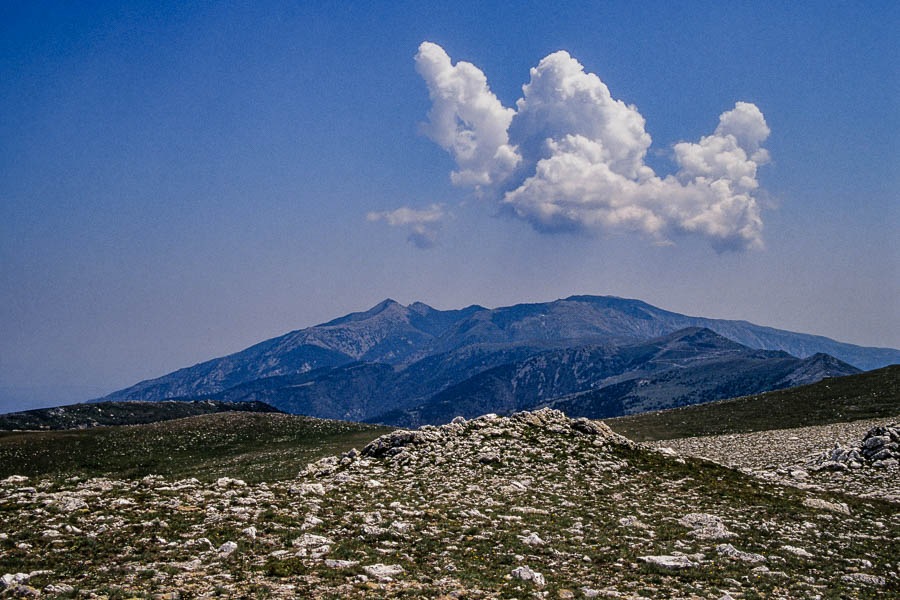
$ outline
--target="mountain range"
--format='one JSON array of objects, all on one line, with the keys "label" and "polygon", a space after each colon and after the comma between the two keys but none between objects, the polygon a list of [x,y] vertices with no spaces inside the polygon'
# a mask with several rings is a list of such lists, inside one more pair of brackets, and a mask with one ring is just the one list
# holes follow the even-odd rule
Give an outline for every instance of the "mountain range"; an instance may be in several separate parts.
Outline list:
[{"label": "mountain range", "polygon": [[819,381],[823,378],[860,373],[858,369],[825,354],[799,359],[781,351],[755,350],[727,339],[706,328],[687,328],[668,335],[635,344],[587,346],[547,351],[522,360],[489,369],[436,394],[424,403],[412,408],[395,410],[373,417],[371,421],[407,427],[448,422],[457,415],[472,419],[488,411],[504,414],[550,406],[571,415],[596,419],[688,405]]},{"label": "mountain range", "polygon": [[[658,308],[641,301],[607,296],[573,296],[562,300],[489,309],[475,305],[457,310],[438,310],[420,302],[405,306],[388,299],[369,309],[261,342],[242,351],[148,380],[104,397],[103,401],[184,399],[261,400],[288,411],[323,417],[403,423],[430,422],[447,417],[435,407],[468,402],[475,407],[507,406],[500,398],[516,395],[515,405],[549,403],[595,416],[608,416],[664,407],[681,405],[810,382],[900,362],[900,350],[862,347],[822,337],[759,326],[746,322],[687,316]],[[669,357],[675,344],[694,357],[676,367]],[[553,385],[541,384],[535,373],[558,364]],[[496,394],[492,402],[482,401],[491,388]],[[532,372],[531,378],[521,379],[521,370]],[[651,357],[642,363],[630,355]],[[726,356],[738,362],[729,366]],[[704,370],[709,381],[701,382]]]}]

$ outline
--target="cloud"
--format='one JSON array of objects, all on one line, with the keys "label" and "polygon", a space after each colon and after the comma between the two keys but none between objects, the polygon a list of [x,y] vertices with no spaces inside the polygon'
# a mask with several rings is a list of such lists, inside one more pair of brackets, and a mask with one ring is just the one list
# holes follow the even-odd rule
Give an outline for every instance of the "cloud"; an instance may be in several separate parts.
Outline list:
[{"label": "cloud", "polygon": [[513,109],[505,108],[489,89],[485,75],[471,63],[462,62],[452,65],[449,57],[441,47],[425,41],[420,46],[415,58],[416,69],[426,82],[432,102],[428,123],[422,125],[423,132],[440,146],[452,154],[460,170],[450,173],[454,184],[477,187],[501,182],[522,160],[515,148],[509,145],[507,130],[515,113]]},{"label": "cloud", "polygon": [[391,227],[408,227],[408,241],[421,249],[426,249],[434,246],[443,221],[448,215],[444,210],[442,204],[433,204],[424,209],[414,209],[404,206],[392,211],[378,212],[369,212],[366,219],[371,222],[383,221]]},{"label": "cloud", "polygon": [[704,236],[719,251],[762,247],[762,222],[758,200],[757,168],[769,162],[769,154],[761,146],[770,133],[762,112],[752,103],[740,102],[720,116],[716,131],[696,142],[680,142],[672,149],[677,172],[661,178],[643,161],[652,141],[638,108],[613,98],[605,84],[564,50],[548,55],[533,69],[514,110],[503,106],[489,88],[484,73],[468,62],[454,64],[440,46],[424,41],[416,57],[416,68],[426,81],[432,101],[429,123],[423,127],[427,135],[453,156],[459,169],[450,174],[453,183],[497,200],[506,211],[530,223],[537,231],[638,232],[663,245],[679,234]]}]

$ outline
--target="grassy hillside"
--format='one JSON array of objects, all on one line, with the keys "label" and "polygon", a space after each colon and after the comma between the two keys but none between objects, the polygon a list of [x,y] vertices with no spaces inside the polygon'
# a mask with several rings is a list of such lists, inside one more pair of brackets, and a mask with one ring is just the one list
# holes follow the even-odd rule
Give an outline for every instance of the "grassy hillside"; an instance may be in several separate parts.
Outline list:
[{"label": "grassy hillside", "polygon": [[[65,585],[72,591],[59,594],[48,591],[42,597],[129,599],[305,599],[328,600],[498,599],[669,598],[760,600],[766,598],[844,600],[900,597],[900,580],[896,576],[900,515],[896,504],[881,500],[780,486],[695,457],[671,457],[625,442],[602,427],[570,420],[556,411],[540,411],[507,418],[483,418],[411,435],[394,436],[334,469],[316,469],[288,481],[241,485],[167,481],[34,479],[0,485],[0,573],[33,573],[27,584],[39,590]],[[0,595],[9,599],[20,594],[11,590]]]},{"label": "grassy hillside", "polygon": [[56,430],[94,427],[144,424],[207,414],[232,411],[263,413],[277,413],[281,411],[262,402],[235,403],[209,400],[184,402],[117,402],[83,403],[4,414],[0,415],[0,430]]},{"label": "grassy hillside", "polygon": [[739,433],[808,426],[900,415],[900,365],[893,365],[881,369],[844,377],[826,379],[814,384],[754,395],[686,407],[610,419],[604,421],[615,431],[637,441],[649,441],[708,435]]},{"label": "grassy hillside", "polygon": [[293,477],[308,462],[324,456],[337,454],[354,447],[360,448],[389,428],[281,414],[227,412],[134,426],[106,427],[78,430],[35,432],[0,432],[0,478],[12,475],[69,475],[123,477],[140,477],[151,474],[173,477],[194,477],[207,482],[226,475],[251,482],[268,481]]}]

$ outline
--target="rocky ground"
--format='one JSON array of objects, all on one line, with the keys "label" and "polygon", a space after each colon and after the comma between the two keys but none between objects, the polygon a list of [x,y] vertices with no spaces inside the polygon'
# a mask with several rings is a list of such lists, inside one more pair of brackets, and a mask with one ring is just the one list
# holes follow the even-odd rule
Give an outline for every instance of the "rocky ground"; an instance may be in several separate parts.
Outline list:
[{"label": "rocky ground", "polygon": [[[3,596],[106,598],[475,598],[894,598],[900,595],[899,505],[879,499],[779,485],[706,461],[633,444],[597,422],[568,419],[557,411],[544,410],[501,418],[494,416],[384,435],[362,449],[312,463],[295,479],[254,484],[224,477],[210,484],[193,479],[10,478],[0,481],[0,584]],[[816,449],[831,448],[833,438]]]},{"label": "rocky ground", "polygon": [[[873,429],[892,425],[895,438],[900,432],[900,417],[885,419],[873,419],[811,427],[766,431],[750,433],[686,438],[654,442],[655,447],[670,447],[679,453],[704,458],[737,468],[764,479],[813,490],[826,490],[853,494],[865,498],[879,498],[900,503],[900,471],[896,457],[900,455],[895,440],[890,449],[872,444],[871,451],[862,446],[867,433]],[[876,460],[879,452],[883,452],[887,455]],[[891,445],[890,435],[886,444]],[[855,448],[857,461],[853,459]]]}]

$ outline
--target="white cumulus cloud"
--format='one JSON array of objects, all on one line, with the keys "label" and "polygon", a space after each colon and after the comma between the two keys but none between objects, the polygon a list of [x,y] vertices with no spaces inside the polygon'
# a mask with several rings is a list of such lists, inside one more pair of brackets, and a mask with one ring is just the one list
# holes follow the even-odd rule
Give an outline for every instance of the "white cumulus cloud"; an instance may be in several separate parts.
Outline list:
[{"label": "white cumulus cloud", "polygon": [[760,110],[751,103],[737,102],[734,108],[722,114],[715,131],[696,142],[682,142],[673,147],[677,172],[661,178],[643,161],[652,142],[638,109],[612,97],[607,86],[564,50],[548,55],[533,69],[514,110],[503,106],[489,88],[484,74],[474,65],[461,61],[455,65],[438,45],[424,41],[416,57],[417,70],[425,80],[433,103],[425,133],[453,156],[459,169],[450,174],[454,183],[496,198],[504,208],[541,231],[630,231],[644,234],[658,243],[668,243],[675,235],[692,234],[706,237],[717,250],[761,247],[763,225],[757,200],[757,168],[770,160],[762,145],[770,131]]},{"label": "white cumulus cloud", "polygon": [[505,108],[489,88],[484,73],[470,63],[462,62],[452,65],[450,58],[440,46],[425,41],[420,46],[415,58],[416,69],[426,82],[432,103],[428,123],[422,125],[423,132],[439,145],[452,154],[459,168],[450,175],[455,184],[477,187],[493,184],[503,180],[521,161],[516,149],[508,144],[508,128],[515,113],[513,109]]},{"label": "white cumulus cloud", "polygon": [[443,221],[448,215],[441,204],[433,204],[424,209],[415,209],[403,206],[392,211],[378,212],[369,212],[366,219],[371,222],[382,221],[393,227],[404,227],[408,229],[408,241],[419,248],[424,249],[434,246]]}]

